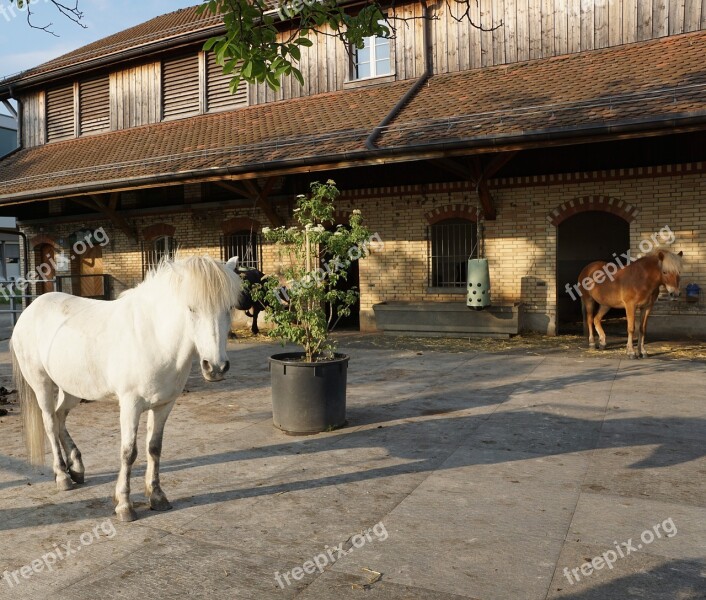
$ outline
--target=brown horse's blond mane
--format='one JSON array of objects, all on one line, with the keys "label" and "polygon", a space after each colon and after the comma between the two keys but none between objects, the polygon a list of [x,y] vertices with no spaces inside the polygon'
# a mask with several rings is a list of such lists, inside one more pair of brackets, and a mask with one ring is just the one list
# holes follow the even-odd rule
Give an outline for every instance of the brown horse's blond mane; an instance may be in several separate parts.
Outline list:
[{"label": "brown horse's blond mane", "polygon": [[683,260],[681,256],[670,251],[657,249],[647,255],[657,257],[661,253],[663,254],[662,265],[662,270],[667,273],[671,273],[680,274],[683,266]]}]

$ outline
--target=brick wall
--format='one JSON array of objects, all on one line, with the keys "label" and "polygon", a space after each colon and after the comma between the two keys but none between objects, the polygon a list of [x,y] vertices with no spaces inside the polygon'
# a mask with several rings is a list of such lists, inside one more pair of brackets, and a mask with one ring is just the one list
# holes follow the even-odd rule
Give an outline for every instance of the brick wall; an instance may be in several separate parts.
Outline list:
[{"label": "brick wall", "polygon": [[[622,212],[632,219],[630,229],[632,252],[637,255],[640,242],[667,225],[676,235],[675,249],[684,251],[686,262],[683,285],[693,280],[706,287],[706,213],[700,203],[706,198],[706,178],[701,165],[676,172],[661,169],[494,181],[491,185],[498,213],[497,220],[485,222],[485,247],[491,270],[493,303],[522,303],[523,322],[529,327],[554,332],[556,317],[556,274],[557,214],[578,209],[583,202],[602,202],[615,213]],[[476,212],[474,193],[462,184],[420,186],[359,191],[341,196],[339,211],[345,213],[355,208],[361,209],[370,228],[379,233],[385,248],[373,253],[360,264],[361,329],[375,329],[373,305],[384,300],[437,301],[463,301],[462,294],[429,292],[427,278],[427,237],[428,216],[443,210]],[[185,252],[204,253],[220,258],[221,223],[234,217],[248,217],[265,226],[270,224],[259,209],[222,210],[218,209],[130,218],[138,232],[158,222],[173,226],[179,246]],[[138,283],[142,276],[141,246],[105,220],[45,226],[43,232],[65,247],[70,233],[84,227],[104,227],[111,239],[103,252],[104,270],[115,278],[117,293]],[[706,314],[704,306],[679,303],[657,310]],[[263,265],[266,273],[276,270],[277,258],[273,249],[266,245],[263,249]],[[22,227],[30,239],[40,233],[39,227]]]}]

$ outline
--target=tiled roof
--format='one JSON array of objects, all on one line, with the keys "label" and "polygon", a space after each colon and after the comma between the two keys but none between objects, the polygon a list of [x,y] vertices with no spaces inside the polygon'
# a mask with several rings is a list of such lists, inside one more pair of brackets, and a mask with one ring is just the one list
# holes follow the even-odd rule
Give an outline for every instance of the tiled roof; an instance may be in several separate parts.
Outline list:
[{"label": "tiled roof", "polygon": [[706,111],[706,30],[695,33],[587,52],[432,77],[427,85],[406,107],[404,112],[380,138],[379,145],[390,147],[498,136],[512,136],[571,128],[578,130],[611,124],[617,125],[633,122],[648,122]]},{"label": "tiled roof", "polygon": [[121,180],[134,183],[141,178],[150,178],[196,172],[215,172],[220,169],[313,157],[336,156],[363,148],[367,135],[384,117],[413,82],[407,81],[379,87],[327,94],[157,124],[48,144],[16,152],[0,162],[0,199],[28,192],[66,186],[90,186],[101,182]]},{"label": "tiled roof", "polygon": [[[677,124],[682,117],[706,117],[706,31],[608,49],[512,65],[433,76],[378,138],[378,147],[394,156],[397,152],[413,153],[425,144],[489,145],[501,138],[527,139],[532,135],[583,134],[629,124],[646,130],[669,118]],[[289,160],[310,159],[323,163],[366,156],[365,137],[377,126],[414,82],[409,81],[325,94],[71,140],[19,151],[0,162],[0,201],[30,195],[49,195],[52,188],[94,190],[139,184],[142,178],[177,179],[182,177],[279,167]]]},{"label": "tiled roof", "polygon": [[203,30],[207,30],[221,25],[223,21],[221,16],[215,15],[208,11],[204,11],[202,15],[197,14],[197,5],[159,16],[136,26],[122,31],[75,50],[41,65],[0,81],[0,87],[69,66],[87,62],[133,48]]}]

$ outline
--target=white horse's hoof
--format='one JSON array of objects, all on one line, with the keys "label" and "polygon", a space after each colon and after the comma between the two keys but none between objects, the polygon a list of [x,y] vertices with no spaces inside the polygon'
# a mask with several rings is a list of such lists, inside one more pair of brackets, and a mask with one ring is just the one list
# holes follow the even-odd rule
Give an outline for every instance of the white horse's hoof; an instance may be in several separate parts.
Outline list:
[{"label": "white horse's hoof", "polygon": [[627,354],[627,358],[633,360],[633,359],[637,359],[639,357],[635,354],[634,353],[630,354]]},{"label": "white horse's hoof", "polygon": [[117,508],[115,512],[121,522],[134,522],[137,518],[137,514],[132,507],[123,507],[121,508]]},{"label": "white horse's hoof", "polygon": [[68,491],[72,490],[74,486],[73,482],[69,476],[65,474],[65,476],[56,478],[56,483],[58,491]]},{"label": "white horse's hoof", "polygon": [[168,511],[173,508],[171,504],[168,500],[166,496],[162,494],[163,495],[152,495],[149,500],[151,510],[158,511]]},{"label": "white horse's hoof", "polygon": [[84,473],[75,472],[70,469],[69,470],[69,475],[72,481],[77,484],[83,484],[85,480],[85,478]]}]

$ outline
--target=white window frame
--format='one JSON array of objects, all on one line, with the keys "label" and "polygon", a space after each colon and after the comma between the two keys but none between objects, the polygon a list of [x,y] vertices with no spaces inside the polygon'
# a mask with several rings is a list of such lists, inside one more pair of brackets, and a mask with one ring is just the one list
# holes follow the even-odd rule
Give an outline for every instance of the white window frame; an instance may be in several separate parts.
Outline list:
[{"label": "white window frame", "polygon": [[[362,81],[379,77],[389,76],[394,74],[393,54],[393,46],[391,43],[391,39],[379,36],[369,36],[364,38],[365,48],[369,48],[370,52],[370,75],[365,77],[357,77],[358,54],[359,50],[353,47],[353,53],[351,57],[351,66],[350,81]],[[377,73],[377,39],[386,41],[388,49],[389,72],[384,73]]]}]

